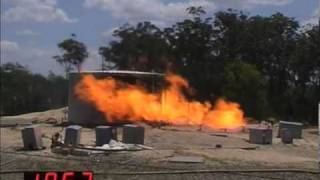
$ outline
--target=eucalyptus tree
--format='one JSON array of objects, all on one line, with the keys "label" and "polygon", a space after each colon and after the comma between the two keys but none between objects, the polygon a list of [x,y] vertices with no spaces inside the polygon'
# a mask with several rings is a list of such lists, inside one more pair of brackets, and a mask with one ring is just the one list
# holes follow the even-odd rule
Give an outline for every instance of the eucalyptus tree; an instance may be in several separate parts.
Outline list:
[{"label": "eucalyptus tree", "polygon": [[81,66],[89,54],[86,47],[84,43],[77,40],[76,39],[76,35],[72,33],[71,37],[66,39],[62,41],[58,44],[58,48],[62,51],[62,55],[57,55],[53,57],[55,60],[65,68],[66,73],[68,72],[74,68],[76,68],[79,73],[81,69]]}]

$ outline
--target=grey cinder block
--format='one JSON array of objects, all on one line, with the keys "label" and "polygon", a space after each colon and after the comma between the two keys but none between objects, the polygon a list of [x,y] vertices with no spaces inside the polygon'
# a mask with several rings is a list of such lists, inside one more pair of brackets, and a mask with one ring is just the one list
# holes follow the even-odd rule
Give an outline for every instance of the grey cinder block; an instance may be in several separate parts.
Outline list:
[{"label": "grey cinder block", "polygon": [[281,135],[281,139],[284,144],[292,144],[293,142],[293,138],[291,132],[292,131],[287,130],[289,129],[283,128],[280,133]]},{"label": "grey cinder block", "polygon": [[22,129],[22,137],[23,141],[24,149],[29,150],[37,150],[42,149],[42,135],[40,127],[36,125],[31,125]]},{"label": "grey cinder block", "polygon": [[249,139],[250,143],[259,144],[272,144],[272,129],[266,128],[250,128],[249,131]]},{"label": "grey cinder block", "polygon": [[112,138],[113,140],[113,128],[109,126],[97,126],[95,131],[96,133],[96,144],[97,146],[101,146],[105,144],[108,144],[109,143]]},{"label": "grey cinder block", "polygon": [[302,138],[302,130],[303,124],[301,123],[295,122],[281,121],[280,120],[279,125],[278,137],[281,137],[281,129],[288,129],[286,130],[290,131],[292,137],[295,138]]},{"label": "grey cinder block", "polygon": [[123,131],[122,138],[123,143],[134,144],[144,144],[144,131],[145,131],[144,127],[139,126],[135,125],[126,125],[123,127]]},{"label": "grey cinder block", "polygon": [[77,125],[70,125],[72,126],[68,126],[65,131],[65,136],[64,143],[67,145],[71,145],[76,146],[80,144],[81,131],[82,127]]}]

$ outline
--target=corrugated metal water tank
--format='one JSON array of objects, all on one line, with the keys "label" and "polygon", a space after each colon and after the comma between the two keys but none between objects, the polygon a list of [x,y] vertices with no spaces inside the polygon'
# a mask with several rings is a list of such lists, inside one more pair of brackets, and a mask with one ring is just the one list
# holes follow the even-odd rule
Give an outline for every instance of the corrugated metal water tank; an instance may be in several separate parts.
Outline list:
[{"label": "corrugated metal water tank", "polygon": [[83,101],[78,98],[74,92],[75,85],[81,80],[82,75],[93,75],[95,78],[100,79],[110,77],[122,80],[122,81],[134,84],[141,81],[148,85],[148,88],[153,91],[158,90],[161,83],[164,75],[160,73],[147,72],[129,71],[87,71],[82,73],[74,72],[69,73],[69,86],[68,105],[69,109],[68,114],[68,119],[71,124],[86,125],[88,126],[105,125],[107,124],[107,120],[106,120],[104,115],[96,109],[94,105]]},{"label": "corrugated metal water tank", "polygon": [[254,128],[250,128],[249,131],[249,141],[250,143],[259,144],[272,144],[272,129],[268,128],[260,127],[256,127]]},{"label": "corrugated metal water tank", "polygon": [[23,145],[25,150],[38,150],[43,148],[42,144],[42,135],[40,127],[37,125],[31,125],[22,129],[22,132],[21,130],[22,135]]},{"label": "corrugated metal water tank", "polygon": [[281,137],[281,129],[286,129],[290,132],[292,137],[295,138],[302,138],[302,130],[303,124],[298,122],[291,122],[285,121],[281,121],[280,120],[279,125],[278,137]]}]

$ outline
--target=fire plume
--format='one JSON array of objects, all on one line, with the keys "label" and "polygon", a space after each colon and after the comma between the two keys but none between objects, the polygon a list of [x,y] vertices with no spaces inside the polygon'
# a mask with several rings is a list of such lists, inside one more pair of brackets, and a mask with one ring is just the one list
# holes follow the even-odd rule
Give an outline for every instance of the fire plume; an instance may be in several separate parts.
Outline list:
[{"label": "fire plume", "polygon": [[215,129],[222,129],[220,128],[231,129],[240,127],[245,124],[244,118],[244,114],[238,103],[224,101],[223,99],[218,99],[214,105],[208,102],[203,103],[196,101],[192,101],[187,99],[182,92],[182,89],[190,89],[188,81],[180,76],[172,74],[166,74],[165,79],[169,85],[158,93],[152,93],[148,91],[142,86],[129,84],[112,78],[98,79],[91,75],[84,75],[79,83],[75,87],[75,93],[80,99],[93,104],[97,109],[103,113],[108,121],[127,120],[134,122],[140,121],[159,122],[163,122],[175,125],[195,125],[204,126]]}]

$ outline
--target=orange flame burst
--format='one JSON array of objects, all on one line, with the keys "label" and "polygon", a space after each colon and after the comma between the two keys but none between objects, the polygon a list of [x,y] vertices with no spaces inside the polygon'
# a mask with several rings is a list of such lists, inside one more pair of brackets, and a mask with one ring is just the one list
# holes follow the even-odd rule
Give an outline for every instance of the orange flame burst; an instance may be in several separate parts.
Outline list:
[{"label": "orange flame burst", "polygon": [[188,101],[181,91],[184,88],[190,88],[188,82],[180,76],[172,74],[168,74],[164,77],[169,84],[168,87],[157,93],[151,93],[141,86],[129,84],[112,78],[98,79],[91,75],[85,75],[79,83],[75,87],[75,94],[81,99],[87,102],[94,104],[97,109],[103,113],[109,121],[124,120],[129,120],[135,122],[139,121],[162,122],[177,125],[199,125],[217,129],[225,128],[230,129],[241,127],[245,124],[243,111],[240,108],[239,104],[225,101],[220,99],[213,105],[208,102],[203,103],[196,101]]}]

